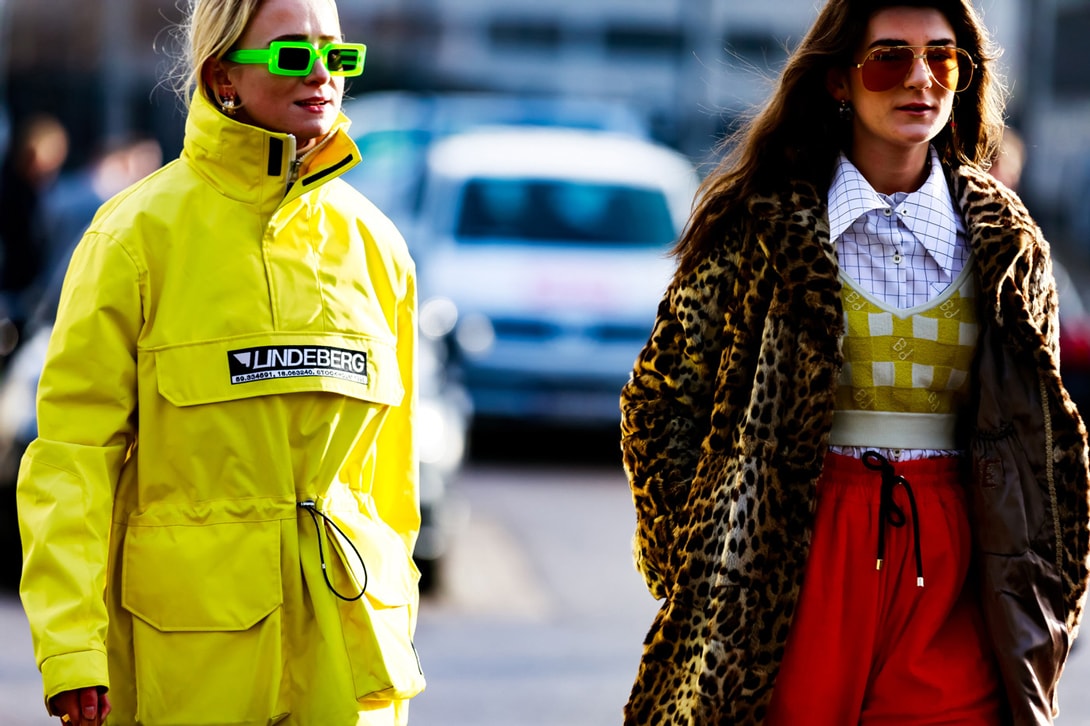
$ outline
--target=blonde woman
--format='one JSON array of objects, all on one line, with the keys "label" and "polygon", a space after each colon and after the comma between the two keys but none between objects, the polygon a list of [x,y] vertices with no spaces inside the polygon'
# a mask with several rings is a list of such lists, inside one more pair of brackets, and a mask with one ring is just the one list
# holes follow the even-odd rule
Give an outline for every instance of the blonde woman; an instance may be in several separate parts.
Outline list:
[{"label": "blonde woman", "polygon": [[17,488],[25,562],[21,588],[50,712],[73,724],[197,724],[388,725],[407,723],[407,701],[425,685],[413,643],[419,576],[410,558],[419,524],[414,436],[415,271],[404,244],[389,220],[337,177],[360,160],[339,110],[345,79],[363,70],[365,47],[344,41],[333,0],[195,0],[189,11],[189,112],[182,156],[103,205],[72,258],[39,390],[39,436],[24,456]]}]

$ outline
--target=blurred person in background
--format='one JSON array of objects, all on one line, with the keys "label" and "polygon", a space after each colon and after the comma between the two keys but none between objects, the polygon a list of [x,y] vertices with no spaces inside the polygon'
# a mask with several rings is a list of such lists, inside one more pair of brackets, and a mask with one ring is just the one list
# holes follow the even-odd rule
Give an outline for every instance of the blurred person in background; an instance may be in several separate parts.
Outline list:
[{"label": "blurred person in background", "polygon": [[80,238],[100,206],[116,194],[159,168],[162,163],[162,149],[154,138],[136,137],[112,140],[84,167],[62,174],[42,201],[44,237],[46,241],[43,270],[49,275],[60,264],[67,264],[67,258],[73,246]]},{"label": "blurred person in background", "polygon": [[1004,93],[994,73],[995,50],[970,0],[829,0],[784,69],[771,99],[736,136],[730,154],[706,181],[686,234],[678,245],[678,267],[649,340],[622,395],[622,449],[637,511],[636,559],[651,592],[665,601],[647,636],[644,657],[625,712],[627,723],[842,726],[846,724],[1050,724],[1057,711],[1056,688],[1085,603],[1090,537],[1086,431],[1059,377],[1056,293],[1047,242],[1017,196],[986,172],[1001,136]]},{"label": "blurred person in background", "polygon": [[0,290],[8,315],[18,332],[34,305],[46,256],[46,217],[43,211],[43,201],[58,177],[68,155],[68,135],[62,124],[54,117],[47,115],[34,115],[16,129],[12,145],[0,169],[0,242],[2,253],[0,260]]},{"label": "blurred person in background", "polygon": [[408,702],[425,684],[412,641],[418,597],[416,569],[410,559],[419,525],[415,442],[415,269],[401,237],[384,215],[337,177],[360,160],[340,110],[345,78],[363,71],[364,46],[344,42],[333,0],[194,0],[187,9],[183,94],[190,102],[182,156],[105,203],[72,255],[38,392],[38,436],[24,455],[17,485],[24,563],[21,591],[50,712],[75,724],[189,724],[393,725],[407,723]]}]

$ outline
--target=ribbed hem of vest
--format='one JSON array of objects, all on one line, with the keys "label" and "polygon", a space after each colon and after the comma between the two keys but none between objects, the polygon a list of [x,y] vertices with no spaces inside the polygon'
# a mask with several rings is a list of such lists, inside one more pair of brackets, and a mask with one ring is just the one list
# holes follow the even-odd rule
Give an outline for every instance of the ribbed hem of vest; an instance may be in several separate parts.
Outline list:
[{"label": "ribbed hem of vest", "polygon": [[947,450],[956,449],[956,414],[929,414],[877,411],[837,410],[834,414],[829,444],[834,446],[902,449],[926,449]]}]

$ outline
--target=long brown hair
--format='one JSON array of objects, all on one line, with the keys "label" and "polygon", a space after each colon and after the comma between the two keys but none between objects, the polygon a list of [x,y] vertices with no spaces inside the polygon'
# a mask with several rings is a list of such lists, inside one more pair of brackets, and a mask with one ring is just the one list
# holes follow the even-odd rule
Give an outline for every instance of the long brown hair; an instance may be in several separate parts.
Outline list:
[{"label": "long brown hair", "polygon": [[957,45],[970,53],[977,65],[970,86],[956,97],[952,123],[946,126],[933,141],[945,165],[971,164],[987,166],[1002,136],[1005,92],[992,67],[997,51],[970,0],[828,0],[796,50],[791,54],[768,101],[723,143],[724,158],[702,184],[692,217],[675,250],[681,270],[691,270],[722,241],[723,224],[753,196],[772,193],[789,180],[807,181],[820,190],[827,190],[838,153],[850,147],[850,124],[839,119],[837,105],[826,87],[828,72],[834,68],[846,68],[864,39],[870,17],[880,9],[903,6],[933,8],[941,11],[955,31]]}]

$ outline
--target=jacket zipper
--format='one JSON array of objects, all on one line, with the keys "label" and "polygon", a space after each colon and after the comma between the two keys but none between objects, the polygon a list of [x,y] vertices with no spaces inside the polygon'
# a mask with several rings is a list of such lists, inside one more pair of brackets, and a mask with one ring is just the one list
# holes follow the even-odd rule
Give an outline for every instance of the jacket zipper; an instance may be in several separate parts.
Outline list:
[{"label": "jacket zipper", "polygon": [[[288,135],[289,142],[288,159],[289,157],[288,172],[286,179],[286,194],[299,179],[301,169],[307,158],[315,154],[328,143],[332,136],[328,136],[320,143],[296,158],[297,143],[294,135]],[[354,155],[350,154],[339,162],[328,166],[324,169],[312,174],[304,184],[310,184],[325,176],[338,171],[346,164],[353,160]]]},{"label": "jacket zipper", "polygon": [[303,162],[296,156],[297,142],[295,136],[291,134],[287,135],[288,143],[287,155],[289,160],[288,173],[286,183],[285,194],[290,189],[298,178],[300,168]]},{"label": "jacket zipper", "polygon": [[1038,378],[1040,391],[1042,399],[1042,408],[1046,450],[1045,454],[1046,474],[1052,513],[1055,543],[1055,554],[1057,569],[1057,574],[1062,580],[1063,566],[1063,559],[1061,525],[1058,508],[1058,499],[1056,487],[1053,459],[1053,430],[1047,384],[1043,375],[1039,371]]}]

